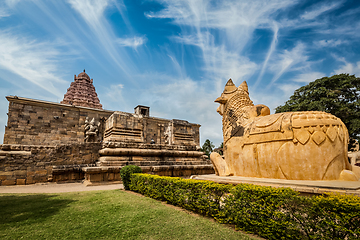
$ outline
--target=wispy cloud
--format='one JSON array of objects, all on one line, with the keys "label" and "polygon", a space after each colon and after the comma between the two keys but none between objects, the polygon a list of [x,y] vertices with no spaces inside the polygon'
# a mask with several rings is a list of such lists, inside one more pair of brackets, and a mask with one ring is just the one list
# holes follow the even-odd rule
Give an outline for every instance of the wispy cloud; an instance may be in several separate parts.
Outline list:
[{"label": "wispy cloud", "polygon": [[175,56],[174,56],[169,53],[167,56],[171,59],[172,66],[177,74],[177,75],[181,77],[185,77],[186,75],[186,70],[184,70],[184,68],[180,65]]},{"label": "wispy cloud", "polygon": [[10,15],[11,14],[7,11],[5,10],[7,9],[0,8],[0,19],[5,17],[9,17]]},{"label": "wispy cloud", "polygon": [[300,16],[301,19],[310,20],[312,20],[318,17],[322,14],[331,10],[333,10],[340,7],[343,3],[343,1],[335,1],[329,4],[328,0],[323,3],[321,3],[314,5],[316,6],[311,7],[311,9],[307,11],[305,11],[305,13]]},{"label": "wispy cloud", "polygon": [[274,33],[272,41],[269,49],[266,56],[265,60],[263,64],[259,75],[256,82],[255,81],[254,88],[256,88],[262,79],[263,76],[266,69],[268,65],[268,62],[274,51],[275,51],[278,38],[278,34],[279,28],[276,22],[274,22],[273,27],[273,31]]},{"label": "wispy cloud", "polygon": [[146,16],[150,18],[169,18],[174,20],[174,23],[181,25],[185,25],[195,27],[204,27],[226,29],[233,29],[234,27],[245,26],[250,26],[255,27],[261,24],[268,24],[268,16],[280,9],[293,5],[296,1],[285,0],[263,1],[240,1],[234,0],[217,2],[212,4],[208,1],[204,1],[200,0],[196,1],[188,0],[162,0],[161,3],[165,5],[164,9],[158,12],[152,12],[146,13]]},{"label": "wispy cloud", "polygon": [[110,24],[104,16],[105,10],[113,4],[113,0],[68,0],[73,9],[75,9],[82,17],[92,31],[95,36],[100,43],[102,48],[104,49],[107,55],[111,58],[111,62],[116,63],[117,67],[121,69],[123,73],[129,76],[135,71],[135,65],[130,61],[127,53],[118,48],[116,42],[118,38],[115,35]]},{"label": "wispy cloud", "polygon": [[95,29],[101,27],[101,20],[103,16],[105,9],[109,6],[112,1],[110,0],[68,0],[72,7],[78,11],[82,16],[87,23]]},{"label": "wispy cloud", "polygon": [[335,36],[342,37],[342,38],[346,37],[346,39],[353,39],[357,40],[359,38],[360,34],[360,23],[358,22],[350,22],[347,24],[343,24],[337,25],[334,27],[332,27],[321,29],[318,30],[318,34],[323,35]]},{"label": "wispy cloud", "polygon": [[244,47],[252,40],[254,29],[261,28],[266,28],[274,30],[274,37],[266,59],[262,66],[262,70],[257,82],[258,84],[263,75],[270,57],[276,48],[276,44],[278,29],[277,25],[275,21],[269,21],[270,16],[274,14],[280,9],[286,8],[294,4],[294,1],[223,1],[212,4],[207,1],[174,1],[166,0],[161,2],[166,7],[158,12],[150,12],[145,15],[150,18],[169,18],[173,20],[173,24],[180,26],[182,30],[181,34],[177,36],[173,36],[173,39],[182,44],[197,46],[202,51],[203,70],[207,78],[213,81],[218,91],[221,91],[222,85],[226,79],[231,77],[236,81],[248,80],[259,68],[258,64],[250,60],[244,53]]},{"label": "wispy cloud", "polygon": [[14,2],[10,0],[5,0],[7,1],[0,2],[0,19],[2,18],[9,17],[11,15],[10,10],[11,12],[10,8],[14,6],[16,4],[11,2]]},{"label": "wispy cloud", "polygon": [[282,84],[278,86],[283,92],[283,96],[284,95],[287,97],[291,96],[294,92],[294,91],[300,87],[302,86],[300,84],[296,84],[292,83],[290,84]]},{"label": "wispy cloud", "polygon": [[[112,84],[109,86],[102,86],[103,89],[105,89],[105,93],[101,101],[104,107],[106,105],[108,110],[109,109],[116,110],[116,111],[123,110],[131,109],[132,108],[128,106],[128,101],[126,101],[126,97],[124,97],[124,85],[122,84]],[[119,105],[121,105],[123,109],[119,109]]]},{"label": "wispy cloud", "polygon": [[308,83],[315,80],[327,76],[324,73],[320,72],[309,72],[307,73],[303,73],[296,76],[295,78],[291,79],[293,82],[309,84]]},{"label": "wispy cloud", "polygon": [[348,44],[349,42],[345,40],[335,39],[331,39],[327,40],[322,40],[314,42],[314,46],[315,45],[319,47],[336,47],[343,44]]},{"label": "wispy cloud", "polygon": [[58,68],[56,59],[61,53],[55,48],[53,43],[47,42],[39,42],[22,37],[17,37],[6,31],[0,31],[0,67],[20,76],[25,79],[33,83],[56,96],[61,97],[62,93],[55,85],[59,83],[67,83],[57,76]]},{"label": "wispy cloud", "polygon": [[275,74],[271,81],[268,85],[268,88],[272,86],[283,74],[291,70],[292,67],[298,64],[307,64],[308,57],[305,53],[305,46],[302,42],[298,42],[295,47],[289,50],[285,50],[277,55],[274,60],[270,67],[270,71],[271,69]]},{"label": "wispy cloud", "polygon": [[201,142],[208,138],[216,142],[217,146],[221,141],[222,137],[221,128],[221,117],[216,111],[217,105],[213,102],[218,96],[219,93],[214,91],[209,91],[205,86],[209,84],[205,81],[195,81],[187,77],[183,78],[177,78],[172,76],[149,72],[141,76],[135,76],[139,78],[145,77],[150,82],[154,82],[152,78],[167,80],[162,84],[156,83],[147,85],[140,91],[147,94],[138,94],[138,104],[147,103],[151,108],[150,115],[158,117],[180,119],[185,119],[192,123],[201,123]]},{"label": "wispy cloud", "polygon": [[228,78],[232,77],[236,80],[246,79],[254,73],[257,68],[257,65],[246,57],[242,55],[235,51],[234,52],[227,50],[226,44],[216,44],[213,36],[209,32],[205,32],[195,36],[191,35],[180,37],[174,37],[175,40],[182,43],[199,47],[202,51],[203,55],[204,67],[201,69],[208,74],[213,80],[218,81],[219,78]]},{"label": "wispy cloud", "polygon": [[335,70],[334,70],[333,74],[339,74],[343,73],[354,74],[358,77],[360,76],[360,61],[359,61],[354,64],[348,62],[344,59],[341,61],[345,64],[339,68]]},{"label": "wispy cloud", "polygon": [[119,45],[127,47],[130,47],[135,49],[140,46],[146,43],[147,39],[146,37],[135,37],[131,38],[120,38],[116,39],[116,41]]},{"label": "wispy cloud", "polygon": [[5,0],[5,2],[9,7],[13,7],[22,0]]}]

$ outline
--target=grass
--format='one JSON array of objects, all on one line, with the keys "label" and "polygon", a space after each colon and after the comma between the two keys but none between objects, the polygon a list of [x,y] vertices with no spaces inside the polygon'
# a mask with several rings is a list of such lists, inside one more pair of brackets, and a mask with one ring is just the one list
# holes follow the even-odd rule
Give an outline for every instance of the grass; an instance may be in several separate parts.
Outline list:
[{"label": "grass", "polygon": [[114,190],[110,191],[98,191],[52,194],[0,194],[0,239],[128,239],[254,239],[253,237],[234,230],[227,226],[214,222],[207,218],[183,211],[149,198],[121,190]]}]

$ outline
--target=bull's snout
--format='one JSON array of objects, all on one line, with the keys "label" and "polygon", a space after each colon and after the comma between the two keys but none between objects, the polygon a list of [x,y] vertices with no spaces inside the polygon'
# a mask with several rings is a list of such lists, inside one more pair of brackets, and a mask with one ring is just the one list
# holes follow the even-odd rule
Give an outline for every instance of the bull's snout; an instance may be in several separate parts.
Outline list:
[{"label": "bull's snout", "polygon": [[221,105],[217,108],[217,112],[222,116],[224,112],[224,104],[219,104]]}]

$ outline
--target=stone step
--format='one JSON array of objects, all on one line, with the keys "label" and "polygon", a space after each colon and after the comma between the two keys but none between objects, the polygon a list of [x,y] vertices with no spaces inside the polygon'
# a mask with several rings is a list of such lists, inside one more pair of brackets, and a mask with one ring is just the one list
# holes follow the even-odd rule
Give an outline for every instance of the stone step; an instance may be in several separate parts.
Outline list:
[{"label": "stone step", "polygon": [[13,155],[31,155],[31,151],[8,151],[0,150],[0,156]]},{"label": "stone step", "polygon": [[98,166],[124,166],[128,165],[145,166],[155,166],[172,165],[176,166],[181,165],[210,165],[212,164],[208,161],[102,161],[97,163]]}]

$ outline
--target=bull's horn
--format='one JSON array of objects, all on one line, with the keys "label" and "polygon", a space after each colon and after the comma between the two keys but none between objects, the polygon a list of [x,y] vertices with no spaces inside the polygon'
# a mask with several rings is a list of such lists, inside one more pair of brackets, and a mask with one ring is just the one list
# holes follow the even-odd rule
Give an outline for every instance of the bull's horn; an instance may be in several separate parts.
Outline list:
[{"label": "bull's horn", "polygon": [[224,92],[222,93],[228,94],[233,92],[236,91],[237,88],[236,87],[234,83],[233,84],[231,77],[226,84],[224,90]]},{"label": "bull's horn", "polygon": [[239,87],[239,89],[241,89],[247,92],[248,94],[248,86],[246,82],[247,81],[243,81],[243,82]]}]

